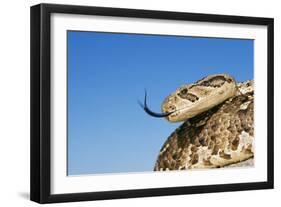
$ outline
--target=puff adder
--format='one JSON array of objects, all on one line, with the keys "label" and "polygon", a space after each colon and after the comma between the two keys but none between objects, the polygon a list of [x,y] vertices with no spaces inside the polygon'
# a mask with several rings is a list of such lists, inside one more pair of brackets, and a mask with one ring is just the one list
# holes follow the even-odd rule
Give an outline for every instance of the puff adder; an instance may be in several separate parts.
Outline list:
[{"label": "puff adder", "polygon": [[234,78],[226,74],[214,74],[206,77],[192,84],[181,86],[173,93],[168,96],[162,103],[162,113],[155,113],[148,108],[146,102],[146,96],[143,108],[150,116],[164,117],[170,122],[175,122],[184,121],[168,138],[160,150],[154,169],[156,171],[207,168],[213,168],[222,167],[250,159],[254,156],[254,96],[253,81],[247,81],[237,84]]}]

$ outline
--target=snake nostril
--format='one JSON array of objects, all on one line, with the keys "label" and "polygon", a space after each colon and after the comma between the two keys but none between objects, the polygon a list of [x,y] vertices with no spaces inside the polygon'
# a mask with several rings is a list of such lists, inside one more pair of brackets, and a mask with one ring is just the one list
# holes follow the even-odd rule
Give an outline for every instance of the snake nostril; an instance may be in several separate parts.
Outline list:
[{"label": "snake nostril", "polygon": [[169,111],[175,111],[176,107],[173,105],[171,105],[168,107]]}]

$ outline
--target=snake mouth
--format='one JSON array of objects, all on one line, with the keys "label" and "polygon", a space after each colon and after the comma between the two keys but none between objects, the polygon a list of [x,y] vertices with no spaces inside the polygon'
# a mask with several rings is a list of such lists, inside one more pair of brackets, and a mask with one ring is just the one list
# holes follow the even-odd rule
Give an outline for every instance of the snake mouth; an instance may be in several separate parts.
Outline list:
[{"label": "snake mouth", "polygon": [[147,105],[147,93],[145,89],[144,105],[142,102],[138,101],[139,104],[147,114],[153,117],[160,118],[168,117],[169,116],[175,112],[177,111],[174,111],[166,113],[162,113],[154,112],[150,109],[149,108]]}]

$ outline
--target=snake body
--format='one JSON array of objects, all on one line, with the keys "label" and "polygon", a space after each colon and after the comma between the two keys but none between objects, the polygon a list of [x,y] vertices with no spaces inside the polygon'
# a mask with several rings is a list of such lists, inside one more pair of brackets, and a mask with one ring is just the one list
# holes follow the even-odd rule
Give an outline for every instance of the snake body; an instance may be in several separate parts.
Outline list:
[{"label": "snake body", "polygon": [[[185,85],[179,88],[165,99],[162,105],[162,111],[167,120],[171,122],[184,121],[184,123],[175,130],[168,138],[160,150],[154,169],[156,171],[193,169],[204,168],[213,168],[222,167],[246,160],[254,156],[254,96],[253,81],[247,81],[238,83],[230,76],[226,74],[216,74],[204,78],[198,81],[193,84]],[[145,102],[144,108],[147,107]]]}]

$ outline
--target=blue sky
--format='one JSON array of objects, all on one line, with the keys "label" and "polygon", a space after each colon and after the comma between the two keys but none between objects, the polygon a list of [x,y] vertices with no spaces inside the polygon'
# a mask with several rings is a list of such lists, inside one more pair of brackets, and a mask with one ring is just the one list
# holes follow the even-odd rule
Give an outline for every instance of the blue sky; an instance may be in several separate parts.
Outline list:
[{"label": "blue sky", "polygon": [[253,79],[253,40],[167,36],[157,35],[123,34],[90,32],[68,31],[68,110],[68,175],[74,175],[104,173],[139,172],[152,171],[159,151],[166,139],[181,123],[170,123],[164,119],[159,119],[148,116],[138,105],[137,100],[143,101],[145,88],[148,93],[148,105],[155,111],[160,111],[161,104],[165,97],[181,85],[193,82],[209,74],[222,73],[227,73],[233,76],[238,81]]}]

